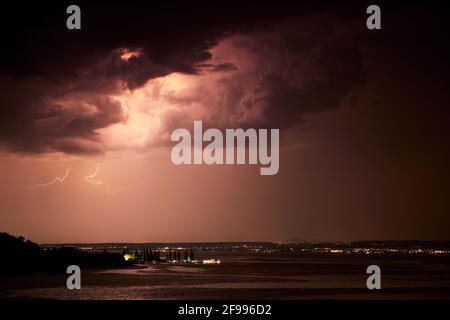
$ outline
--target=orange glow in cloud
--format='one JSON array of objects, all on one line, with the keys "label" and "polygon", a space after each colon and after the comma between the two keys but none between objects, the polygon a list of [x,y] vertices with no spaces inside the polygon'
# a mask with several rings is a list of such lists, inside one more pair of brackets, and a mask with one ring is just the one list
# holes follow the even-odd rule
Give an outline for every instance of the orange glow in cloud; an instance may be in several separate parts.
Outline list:
[{"label": "orange glow in cloud", "polygon": [[131,59],[132,58],[137,58],[141,56],[143,54],[142,49],[131,50],[127,48],[126,48],[119,50],[120,54],[120,58],[124,61],[127,61]]},{"label": "orange glow in cloud", "polygon": [[[251,41],[244,36],[236,36],[222,40],[217,46],[210,49],[212,57],[199,67],[199,72],[195,74],[172,73],[167,76],[151,79],[142,87],[132,91],[128,90],[124,91],[119,95],[112,97],[119,101],[128,120],[97,131],[101,136],[106,150],[128,149],[128,148],[144,150],[152,146],[165,145],[170,141],[169,136],[173,129],[183,126],[191,126],[194,120],[210,121],[219,125],[228,125],[237,126],[247,123],[251,123],[261,117],[266,105],[258,102],[264,100],[266,93],[259,88],[261,75],[273,72],[274,66],[270,63],[264,64],[261,60],[263,56],[256,55],[250,42],[248,46],[239,46],[238,41]],[[214,71],[214,66],[228,64],[234,66],[231,70],[223,71]],[[128,58],[132,56],[134,51],[125,50],[121,57]]]}]

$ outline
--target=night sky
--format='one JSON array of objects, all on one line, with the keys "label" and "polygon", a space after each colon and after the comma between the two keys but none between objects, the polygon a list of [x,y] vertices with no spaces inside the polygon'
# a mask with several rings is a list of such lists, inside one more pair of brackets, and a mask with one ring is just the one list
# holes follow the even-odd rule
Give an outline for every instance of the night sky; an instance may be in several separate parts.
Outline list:
[{"label": "night sky", "polygon": [[[42,242],[215,241],[267,240],[271,241],[424,240],[449,240],[450,192],[449,9],[443,2],[377,2],[382,11],[382,30],[366,29],[366,9],[372,2],[348,2],[344,5],[326,1],[227,2],[173,1],[168,4],[149,2],[76,2],[81,8],[81,30],[66,29],[66,8],[73,2],[5,5],[0,22],[2,49],[0,53],[0,230]],[[205,128],[280,128],[280,170],[276,176],[261,176],[257,165],[174,165],[170,159],[170,134],[176,128],[192,129],[194,120],[202,120]]]}]

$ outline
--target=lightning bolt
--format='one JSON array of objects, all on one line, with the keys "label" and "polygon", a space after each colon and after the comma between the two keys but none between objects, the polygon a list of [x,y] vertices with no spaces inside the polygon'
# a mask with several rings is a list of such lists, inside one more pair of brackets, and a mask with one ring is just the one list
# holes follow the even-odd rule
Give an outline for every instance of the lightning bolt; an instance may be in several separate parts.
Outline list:
[{"label": "lightning bolt", "polygon": [[100,164],[97,164],[95,172],[90,175],[85,176],[84,179],[89,183],[95,186],[97,186],[104,185],[106,190],[107,194],[114,194],[120,191],[126,190],[138,186],[136,185],[130,185],[122,187],[115,189],[111,189],[109,184],[106,182],[101,180],[97,180],[96,178],[99,173],[100,169]]},{"label": "lightning bolt", "polygon": [[65,175],[62,177],[56,177],[51,181],[47,183],[42,184],[38,184],[31,186],[26,187],[23,189],[27,189],[31,190],[39,188],[43,188],[48,187],[58,182],[62,184],[69,174],[71,170],[71,168],[68,168],[66,171]]}]

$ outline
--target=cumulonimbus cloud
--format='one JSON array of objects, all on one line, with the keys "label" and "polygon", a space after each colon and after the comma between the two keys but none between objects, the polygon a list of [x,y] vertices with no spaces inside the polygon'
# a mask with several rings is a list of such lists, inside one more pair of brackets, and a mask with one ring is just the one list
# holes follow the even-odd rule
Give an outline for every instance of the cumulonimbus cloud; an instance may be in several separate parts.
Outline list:
[{"label": "cumulonimbus cloud", "polygon": [[[168,135],[174,128],[191,127],[193,120],[202,120],[206,127],[249,127],[288,128],[302,123],[307,115],[338,108],[343,98],[365,81],[362,46],[369,41],[376,44],[379,39],[360,26],[360,16],[350,18],[342,11],[308,8],[289,7],[273,12],[266,6],[213,9],[204,12],[161,9],[149,18],[146,5],[133,7],[88,5],[83,9],[89,12],[84,31],[71,33],[55,27],[53,32],[48,32],[48,26],[56,26],[60,21],[52,15],[43,23],[25,19],[22,32],[4,37],[4,49],[0,53],[0,145],[15,152],[34,153],[61,152],[75,154],[99,154],[114,148],[132,146],[124,132],[133,130],[133,112],[156,119],[155,125],[136,129],[136,142],[141,147],[169,142]],[[170,76],[174,74],[187,75],[187,88],[183,83],[172,88]],[[111,22],[112,18],[124,15],[134,17],[127,21],[127,29]],[[138,104],[127,104],[135,91],[146,96]],[[123,141],[109,128],[122,127],[115,132],[125,135]],[[217,15],[217,10],[229,13]],[[11,17],[22,11],[11,12]]]}]

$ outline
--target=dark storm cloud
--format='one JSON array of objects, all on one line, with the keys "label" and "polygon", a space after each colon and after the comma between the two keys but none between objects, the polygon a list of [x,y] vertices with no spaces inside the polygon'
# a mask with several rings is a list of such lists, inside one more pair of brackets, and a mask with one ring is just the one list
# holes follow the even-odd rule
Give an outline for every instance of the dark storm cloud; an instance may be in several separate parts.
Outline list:
[{"label": "dark storm cloud", "polygon": [[[100,147],[88,146],[88,141],[94,142],[96,138],[95,130],[125,120],[121,107],[117,102],[111,99],[97,94],[85,93],[77,93],[73,98],[70,94],[62,96],[64,105],[60,105],[58,101],[60,95],[56,93],[53,86],[35,80],[28,82],[32,89],[18,86],[23,89],[19,93],[10,80],[0,79],[0,84],[5,91],[0,100],[1,105],[5,107],[1,111],[2,124],[0,131],[2,141],[18,152],[35,152],[72,151],[78,153],[101,153]],[[73,139],[87,139],[86,143],[79,141],[76,145]],[[35,92],[44,86],[43,93]]]},{"label": "dark storm cloud", "polygon": [[[126,88],[133,89],[140,87],[149,79],[175,72],[196,73],[195,65],[208,58],[208,42],[213,41],[215,32],[208,33],[191,31],[181,34],[183,27],[186,32],[190,25],[179,25],[165,19],[179,19],[179,14],[166,10],[161,18],[154,12],[155,6],[139,6],[135,4],[125,7],[112,4],[82,5],[83,30],[79,31],[68,31],[65,26],[65,5],[50,3],[30,6],[26,10],[18,7],[10,8],[9,17],[2,22],[3,49],[0,54],[0,81],[1,87],[0,108],[0,143],[18,152],[45,152],[58,151],[74,153],[93,153],[102,152],[101,145],[97,144],[96,130],[127,120],[116,100],[106,97]],[[121,59],[119,50],[124,47],[142,49],[144,54],[127,60]]]},{"label": "dark storm cloud", "polygon": [[[317,16],[312,22],[285,27],[278,34],[278,40],[283,49],[283,53],[289,57],[284,65],[265,75],[261,80],[260,91],[268,93],[265,102],[267,106],[260,120],[259,126],[269,127],[288,128],[303,121],[305,115],[331,110],[339,107],[342,99],[365,80],[361,53],[357,45],[357,35],[350,29],[351,25],[338,25],[334,15]],[[304,32],[303,27],[308,27],[309,32]]]},{"label": "dark storm cloud", "polygon": [[[7,17],[1,21],[3,48],[0,52],[0,83],[2,90],[0,98],[0,144],[19,152],[36,152],[99,153],[103,150],[96,131],[114,124],[128,121],[117,100],[107,97],[125,90],[139,88],[150,79],[176,72],[194,74],[205,72],[232,74],[238,69],[235,64],[228,62],[213,64],[205,62],[212,56],[208,51],[222,39],[237,34],[255,35],[260,41],[255,43],[237,42],[235,46],[246,46],[261,58],[261,76],[258,84],[250,88],[245,86],[243,79],[231,77],[223,101],[211,106],[210,117],[204,121],[210,126],[265,126],[285,128],[295,125],[304,120],[304,115],[338,108],[343,98],[364,82],[365,77],[360,46],[370,42],[373,49],[382,53],[384,46],[382,38],[367,33],[364,18],[365,7],[360,5],[336,8],[336,6],[284,3],[278,6],[257,4],[219,6],[194,3],[174,5],[133,3],[125,4],[82,2],[82,31],[68,31],[65,26],[67,4],[28,5],[27,10],[17,7],[9,9]],[[168,132],[179,125],[187,117],[173,114],[167,116],[165,127]],[[120,53],[123,48],[143,50],[141,55],[121,60]],[[427,61],[420,60],[413,68],[426,68]],[[437,37],[428,44],[433,53],[435,42],[444,41]],[[415,46],[420,45],[415,42],[409,53],[413,58]],[[247,117],[255,110],[259,112],[257,117]],[[400,53],[407,46],[399,43]],[[265,44],[264,34],[271,35]],[[277,49],[265,52],[264,47]],[[408,33],[406,29],[397,37]]]},{"label": "dark storm cloud", "polygon": [[[175,5],[131,3],[126,5],[113,3],[82,3],[82,31],[67,31],[65,24],[67,4],[41,3],[27,4],[26,8],[16,5],[8,8],[8,13],[1,21],[2,49],[0,53],[0,78],[1,88],[0,105],[0,144],[19,152],[45,152],[58,151],[78,153],[102,152],[101,146],[96,145],[96,130],[127,120],[117,102],[104,96],[118,93],[125,88],[136,89],[152,78],[166,75],[173,72],[197,73],[196,66],[211,57],[207,51],[223,33],[232,29],[226,24],[236,24],[244,17],[249,17],[248,10],[244,8],[237,14],[230,14],[234,9],[215,9],[212,17],[206,6],[203,11],[189,5]],[[126,60],[120,59],[117,49],[126,48],[141,48],[144,55]],[[218,71],[224,71],[233,67],[225,64],[212,67]]]},{"label": "dark storm cloud", "polygon": [[[164,116],[162,135],[166,141],[172,130],[179,127],[190,128],[198,115],[189,113],[189,107],[194,101],[208,107],[208,112],[202,118],[205,127],[228,128],[232,127],[251,128],[277,128],[286,129],[306,121],[306,115],[335,109],[340,106],[341,100],[364,81],[363,58],[358,46],[359,31],[352,31],[352,21],[340,21],[334,13],[318,13],[298,21],[286,21],[273,25],[269,28],[247,33],[237,33],[228,37],[215,48],[213,60],[231,59],[233,68],[226,68],[219,79],[212,77],[207,88],[202,84],[195,90],[190,90],[190,94],[165,97],[168,102],[179,107],[171,110]],[[202,68],[214,69],[215,65],[203,63]]]}]

